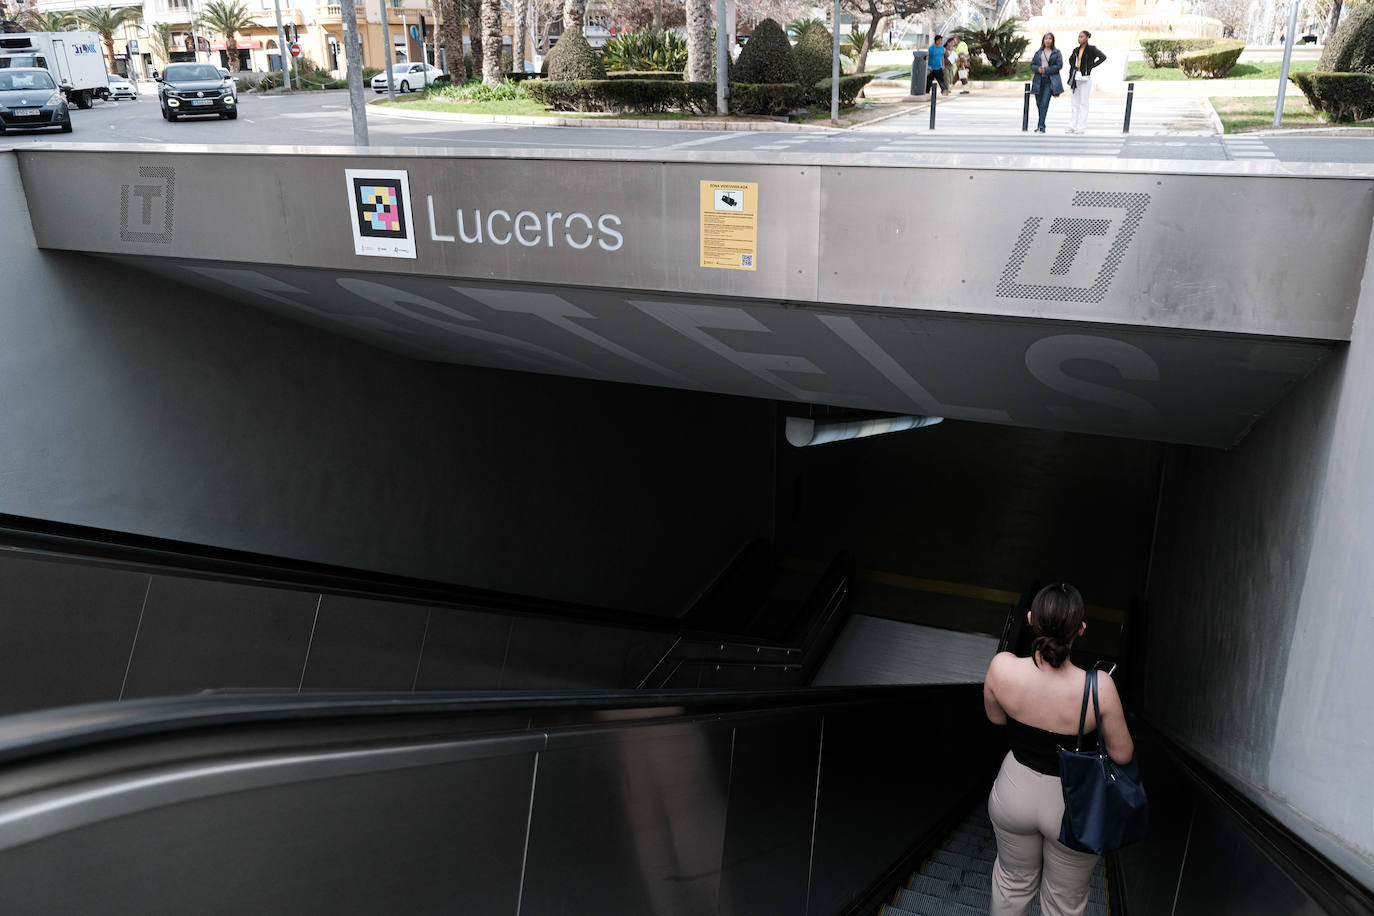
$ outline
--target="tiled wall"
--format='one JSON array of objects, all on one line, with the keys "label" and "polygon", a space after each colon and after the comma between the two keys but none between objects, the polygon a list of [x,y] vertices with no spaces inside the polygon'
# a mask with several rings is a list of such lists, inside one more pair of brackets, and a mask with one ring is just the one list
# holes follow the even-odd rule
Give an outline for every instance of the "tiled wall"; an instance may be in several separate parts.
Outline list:
[{"label": "tiled wall", "polygon": [[78,703],[193,692],[211,688],[329,689],[509,689],[634,687],[672,644],[671,636],[557,621],[428,607],[99,566],[0,552],[0,715]]}]

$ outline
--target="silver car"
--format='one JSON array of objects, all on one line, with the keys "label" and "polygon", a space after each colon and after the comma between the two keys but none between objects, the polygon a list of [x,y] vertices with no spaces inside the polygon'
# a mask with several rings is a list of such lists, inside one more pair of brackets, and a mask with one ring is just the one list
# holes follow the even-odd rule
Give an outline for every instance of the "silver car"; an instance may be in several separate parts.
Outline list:
[{"label": "silver car", "polygon": [[[396,91],[404,93],[419,90],[436,81],[444,75],[442,70],[432,65],[416,62],[395,65],[391,70],[396,82]],[[375,92],[380,93],[387,91],[387,77],[385,71],[373,77],[371,85]]]}]

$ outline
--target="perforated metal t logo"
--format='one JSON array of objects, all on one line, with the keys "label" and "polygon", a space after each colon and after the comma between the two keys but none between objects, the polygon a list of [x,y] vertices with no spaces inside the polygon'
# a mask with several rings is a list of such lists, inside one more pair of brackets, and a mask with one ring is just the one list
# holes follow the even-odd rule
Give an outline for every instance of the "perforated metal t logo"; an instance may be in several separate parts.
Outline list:
[{"label": "perforated metal t logo", "polygon": [[[1071,206],[1103,211],[1117,210],[1121,212],[1054,218],[1046,230],[1042,231],[1043,216],[1032,216],[1025,221],[998,284],[997,295],[1004,298],[1043,299],[1097,304],[1103,300],[1145,213],[1150,199],[1150,194],[1080,191],[1075,193]],[[1107,243],[1113,222],[1119,223],[1113,238]]]},{"label": "perforated metal t logo", "polygon": [[121,185],[120,204],[120,238],[125,241],[168,244],[172,238],[175,172],[171,167],[141,166],[138,170],[139,182]]}]

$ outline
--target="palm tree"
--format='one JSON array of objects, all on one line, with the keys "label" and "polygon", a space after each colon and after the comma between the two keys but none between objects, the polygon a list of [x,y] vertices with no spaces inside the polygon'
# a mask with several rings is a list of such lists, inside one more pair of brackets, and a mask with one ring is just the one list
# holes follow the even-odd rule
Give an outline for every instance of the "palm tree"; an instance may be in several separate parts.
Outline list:
[{"label": "palm tree", "polygon": [[21,21],[28,30],[36,32],[57,32],[69,30],[75,23],[71,12],[42,12],[32,9],[28,9],[22,14]]},{"label": "palm tree", "polygon": [[529,0],[514,0],[514,12],[512,58],[513,70],[517,72],[523,72],[525,59],[524,52],[527,36],[529,17]]},{"label": "palm tree", "polygon": [[153,48],[156,56],[161,62],[163,69],[170,60],[170,53],[173,42],[171,25],[167,23],[156,23],[153,27],[153,33],[151,37]]},{"label": "palm tree", "polygon": [[686,0],[688,57],[688,80],[696,82],[710,82],[715,80],[716,74],[712,72],[712,17],[710,0]]},{"label": "palm tree", "polygon": [[500,85],[503,79],[502,70],[502,54],[503,36],[501,12],[501,0],[481,0],[484,54],[482,64],[482,82],[490,86]]},{"label": "palm tree", "polygon": [[451,80],[460,85],[465,79],[463,52],[463,20],[466,10],[465,0],[441,0],[440,41],[445,49],[447,67]]},{"label": "palm tree", "polygon": [[91,6],[76,13],[78,23],[85,28],[98,34],[104,43],[109,62],[109,72],[116,72],[114,57],[114,35],[127,22],[138,17],[140,8],[130,7]]},{"label": "palm tree", "polygon": [[794,41],[798,41],[806,32],[812,29],[818,29],[827,33],[831,30],[825,19],[812,17],[795,20],[787,24],[786,29],[788,37]]},{"label": "palm tree", "polygon": [[208,29],[223,36],[230,70],[237,72],[241,70],[235,34],[253,28],[259,28],[258,24],[254,22],[242,0],[212,0],[204,6],[203,23]]},{"label": "palm tree", "polygon": [[481,12],[482,0],[467,0],[468,9],[469,43],[471,55],[471,73],[465,72],[465,78],[469,77],[480,78],[482,73],[484,44],[483,35],[484,30],[481,19]]}]

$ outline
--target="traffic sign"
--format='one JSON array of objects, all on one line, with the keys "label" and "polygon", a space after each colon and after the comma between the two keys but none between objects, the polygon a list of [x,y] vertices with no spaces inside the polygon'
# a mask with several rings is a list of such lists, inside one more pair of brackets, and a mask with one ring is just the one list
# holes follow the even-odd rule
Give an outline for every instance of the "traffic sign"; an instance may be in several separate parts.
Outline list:
[{"label": "traffic sign", "polygon": [[290,54],[294,57],[300,57],[302,54],[302,47],[297,43],[290,43],[289,48]]},{"label": "traffic sign", "polygon": [[420,40],[420,31],[418,25],[411,25],[409,28],[409,35],[412,40]]}]

